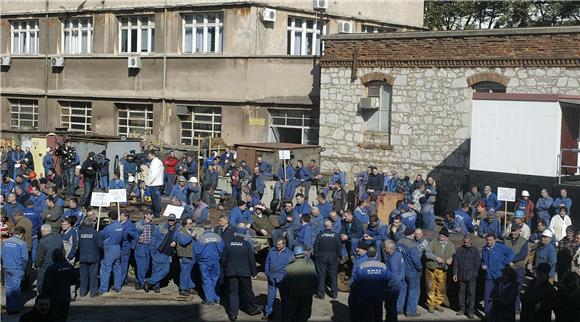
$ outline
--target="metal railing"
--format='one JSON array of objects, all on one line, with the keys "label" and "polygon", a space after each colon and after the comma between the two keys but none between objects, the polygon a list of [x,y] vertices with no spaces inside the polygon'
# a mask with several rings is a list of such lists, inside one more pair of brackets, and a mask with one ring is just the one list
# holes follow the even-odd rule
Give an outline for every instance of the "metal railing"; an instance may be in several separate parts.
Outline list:
[{"label": "metal railing", "polygon": [[562,172],[562,168],[576,169],[576,170],[580,169],[580,165],[573,166],[569,165],[564,165],[562,156],[564,152],[573,152],[577,154],[580,153],[580,149],[572,149],[566,148],[568,149],[562,149],[560,150],[560,154],[558,156],[558,167],[557,171],[558,179],[558,183],[561,184],[563,174]]}]

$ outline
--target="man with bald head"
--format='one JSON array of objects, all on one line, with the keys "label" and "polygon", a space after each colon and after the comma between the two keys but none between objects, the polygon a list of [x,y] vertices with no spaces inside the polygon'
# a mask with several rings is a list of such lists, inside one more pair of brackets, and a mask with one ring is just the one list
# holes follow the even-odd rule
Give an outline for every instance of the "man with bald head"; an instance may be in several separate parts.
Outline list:
[{"label": "man with bald head", "polygon": [[327,290],[328,285],[330,288],[330,296],[334,299],[336,299],[338,292],[337,282],[338,266],[338,262],[341,255],[341,251],[342,245],[339,233],[332,231],[333,222],[327,219],[324,223],[324,228],[317,236],[313,246],[313,252],[312,256],[315,262],[318,276],[318,288],[315,297],[319,299],[323,299]]}]

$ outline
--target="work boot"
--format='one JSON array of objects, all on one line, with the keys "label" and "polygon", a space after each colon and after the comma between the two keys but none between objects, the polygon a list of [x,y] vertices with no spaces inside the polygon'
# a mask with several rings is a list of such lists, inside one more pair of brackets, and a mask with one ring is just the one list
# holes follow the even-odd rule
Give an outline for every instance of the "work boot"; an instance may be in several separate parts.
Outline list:
[{"label": "work boot", "polygon": [[475,319],[475,317],[473,313],[468,313],[467,316],[469,319]]},{"label": "work boot", "polygon": [[261,318],[262,321],[268,321],[269,320],[269,316],[267,315],[263,315]]},{"label": "work boot", "polygon": [[429,307],[428,307],[427,311],[430,313],[434,313],[435,312],[433,308]]},{"label": "work boot", "polygon": [[144,287],[143,287],[145,292],[148,293],[150,291],[151,287],[151,286],[146,280],[144,283]]},{"label": "work boot", "polygon": [[444,309],[440,306],[438,306],[434,308],[436,311],[440,312],[444,312]]},{"label": "work boot", "polygon": [[459,311],[455,313],[457,314],[455,315],[459,316],[464,315],[464,312],[460,311]]},{"label": "work boot", "polygon": [[179,290],[179,295],[182,296],[188,296],[191,294],[186,290]]},{"label": "work boot", "polygon": [[416,312],[412,314],[407,314],[406,317],[412,317],[410,318],[416,317],[420,317],[421,315],[420,313]]},{"label": "work boot", "polygon": [[323,296],[321,296],[317,294],[313,296],[315,297],[314,298],[322,300],[324,300],[325,297]]},{"label": "work boot", "polygon": [[160,287],[155,287],[154,289],[154,293],[159,294],[160,292]]},{"label": "work boot", "polygon": [[142,288],[140,284],[138,283],[136,283],[135,286],[135,290],[140,290]]}]

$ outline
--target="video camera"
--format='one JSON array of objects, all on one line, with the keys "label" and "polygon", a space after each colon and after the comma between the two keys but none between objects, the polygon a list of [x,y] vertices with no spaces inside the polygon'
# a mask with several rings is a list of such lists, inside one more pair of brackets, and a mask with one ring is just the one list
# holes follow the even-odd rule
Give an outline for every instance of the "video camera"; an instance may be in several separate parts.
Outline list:
[{"label": "video camera", "polygon": [[128,156],[128,161],[131,162],[135,163],[137,167],[137,171],[140,171],[141,164],[142,165],[147,163],[147,157],[146,153],[140,152],[142,153],[136,153],[136,150],[130,150]]}]

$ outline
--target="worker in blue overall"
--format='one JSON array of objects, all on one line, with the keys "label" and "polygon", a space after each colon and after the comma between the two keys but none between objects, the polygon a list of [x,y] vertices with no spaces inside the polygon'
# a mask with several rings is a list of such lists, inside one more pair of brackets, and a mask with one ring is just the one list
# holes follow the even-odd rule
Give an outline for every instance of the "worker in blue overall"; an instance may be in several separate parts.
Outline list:
[{"label": "worker in blue overall", "polygon": [[101,262],[100,276],[101,280],[99,291],[100,295],[109,291],[109,282],[112,271],[114,280],[113,289],[116,292],[120,292],[122,283],[120,262],[121,258],[121,245],[123,232],[123,228],[121,224],[118,220],[118,215],[116,211],[110,211],[108,215],[112,222],[104,228],[100,233],[103,239],[104,257]]},{"label": "worker in blue overall", "polygon": [[121,285],[125,285],[126,283],[129,265],[130,260],[132,251],[134,250],[137,242],[140,236],[133,223],[129,218],[129,216],[127,212],[123,210],[120,216],[120,222],[123,229],[122,233],[121,254],[120,262],[121,268]]},{"label": "worker in blue overall", "polygon": [[213,305],[219,303],[220,299],[216,293],[216,289],[220,275],[220,260],[224,247],[224,243],[221,237],[212,230],[211,226],[206,226],[203,234],[194,241],[194,249],[196,260],[199,264],[203,289],[205,297],[205,299],[201,304]]}]

